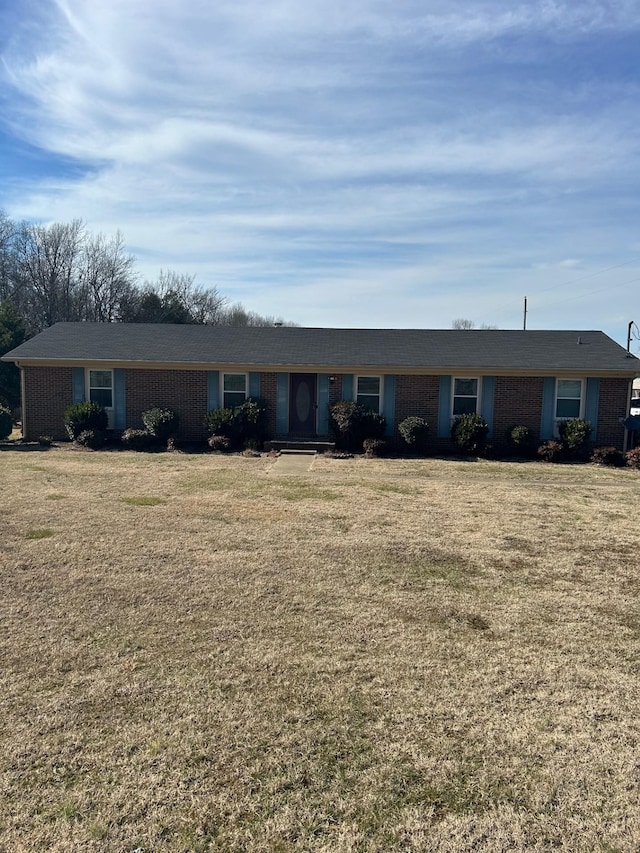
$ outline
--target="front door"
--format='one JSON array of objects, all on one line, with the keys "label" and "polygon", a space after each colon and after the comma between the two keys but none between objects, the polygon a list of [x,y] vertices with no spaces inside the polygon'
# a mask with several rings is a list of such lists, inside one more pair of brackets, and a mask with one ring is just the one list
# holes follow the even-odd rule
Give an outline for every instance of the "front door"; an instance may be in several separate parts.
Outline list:
[{"label": "front door", "polygon": [[290,377],[289,433],[294,434],[301,434],[311,435],[316,433],[316,414],[317,410],[316,393],[316,374],[300,374],[292,373]]}]

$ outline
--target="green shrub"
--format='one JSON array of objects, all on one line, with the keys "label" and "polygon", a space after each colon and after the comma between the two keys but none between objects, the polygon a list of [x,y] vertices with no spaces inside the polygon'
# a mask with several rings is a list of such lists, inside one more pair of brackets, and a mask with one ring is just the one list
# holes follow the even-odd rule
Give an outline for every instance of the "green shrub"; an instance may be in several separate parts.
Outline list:
[{"label": "green shrub", "polygon": [[209,411],[205,419],[205,426],[210,436],[224,436],[229,440],[231,448],[241,448],[250,443],[257,447],[261,445],[265,438],[267,422],[266,413],[266,403],[259,399],[249,398],[241,404],[233,408],[220,408]]},{"label": "green shrub", "polygon": [[7,408],[3,406],[0,406],[0,440],[5,440],[10,436],[13,428],[13,421],[11,411]]},{"label": "green shrub", "polygon": [[538,448],[537,453],[541,460],[552,463],[556,463],[561,461],[566,458],[566,453],[564,445],[560,442],[555,440],[549,440],[540,444]]},{"label": "green shrub", "polygon": [[211,450],[215,452],[229,452],[231,448],[231,443],[228,437],[224,435],[211,435],[208,440],[208,445]]},{"label": "green shrub", "polygon": [[479,414],[464,414],[455,419],[451,429],[451,437],[455,444],[463,453],[472,454],[482,454],[486,445],[489,428],[488,425]]},{"label": "green shrub", "polygon": [[411,416],[399,423],[398,428],[399,433],[405,444],[410,452],[418,454],[426,452],[428,446],[429,426],[428,422],[423,418],[415,416]]},{"label": "green shrub", "polygon": [[375,457],[382,457],[386,455],[388,451],[388,444],[385,440],[376,438],[366,438],[363,442],[363,449],[366,456],[370,458]]},{"label": "green shrub", "polygon": [[630,467],[636,469],[640,469],[640,446],[630,449],[626,454],[626,464]]},{"label": "green shrub", "polygon": [[160,443],[165,444],[177,431],[179,424],[179,414],[167,408],[154,407],[142,413],[142,421],[148,433]]},{"label": "green shrub", "polygon": [[89,430],[106,431],[108,424],[108,417],[104,408],[95,402],[84,402],[74,404],[68,407],[64,413],[64,423],[67,434],[70,439],[74,440],[79,436],[81,432]]},{"label": "green shrub", "polygon": [[506,433],[507,443],[512,454],[526,457],[532,454],[534,445],[533,436],[529,427],[522,425],[515,425],[507,429]]},{"label": "green shrub", "polygon": [[80,446],[95,450],[100,448],[104,445],[105,439],[105,435],[104,431],[95,429],[87,429],[80,432],[74,439],[74,443]]},{"label": "green shrub", "polygon": [[147,450],[156,444],[156,438],[151,435],[149,431],[140,429],[128,428],[122,433],[121,440],[126,447],[133,450]]},{"label": "green shrub", "polygon": [[380,439],[384,436],[386,425],[384,417],[353,401],[343,400],[331,406],[329,412],[329,427],[338,449],[356,452],[362,451],[364,439]]},{"label": "green shrub", "polygon": [[559,423],[558,431],[568,457],[574,459],[587,457],[587,446],[592,430],[590,422],[582,419],[572,419]]},{"label": "green shrub", "polygon": [[597,447],[593,449],[591,456],[591,461],[596,464],[613,467],[623,467],[625,464],[625,458],[622,452],[616,448],[611,446],[607,446],[605,447]]}]

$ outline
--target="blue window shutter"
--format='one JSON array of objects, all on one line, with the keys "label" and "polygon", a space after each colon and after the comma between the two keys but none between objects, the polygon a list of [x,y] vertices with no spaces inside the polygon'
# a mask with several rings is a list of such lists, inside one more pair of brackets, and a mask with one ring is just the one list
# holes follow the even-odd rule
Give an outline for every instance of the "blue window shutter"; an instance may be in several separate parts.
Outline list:
[{"label": "blue window shutter", "polygon": [[354,388],[353,375],[349,374],[342,375],[342,400],[354,400]]},{"label": "blue window shutter", "polygon": [[555,407],[555,395],[556,381],[554,377],[545,377],[543,381],[542,409],[540,435],[541,439],[545,440],[553,438],[554,433]]},{"label": "blue window shutter", "polygon": [[393,435],[395,426],[395,393],[396,379],[395,375],[385,375],[383,379],[384,383],[383,398],[383,411],[382,413],[385,418],[386,422],[385,434],[389,436]]},{"label": "blue window shutter", "polygon": [[482,378],[481,405],[481,410],[480,414],[489,427],[489,438],[493,433],[493,420],[495,392],[496,378],[492,376],[486,376]]},{"label": "blue window shutter", "polygon": [[438,437],[443,438],[449,437],[451,433],[451,376],[440,376],[439,389],[438,428]]},{"label": "blue window shutter", "polygon": [[219,375],[219,371],[207,371],[207,411],[215,410],[220,407],[219,397],[220,393],[219,384],[220,380]]},{"label": "blue window shutter", "polygon": [[126,425],[126,405],[125,382],[125,369],[113,369],[113,395],[114,409],[113,426],[115,430],[124,430]]},{"label": "blue window shutter", "polygon": [[79,367],[77,368],[73,368],[73,376],[72,380],[73,384],[73,403],[81,403],[85,401],[85,373],[84,368]]},{"label": "blue window shutter", "polygon": [[319,435],[327,435],[329,431],[329,423],[328,419],[329,409],[329,374],[318,374],[318,397],[317,401],[318,405],[317,430]]},{"label": "blue window shutter", "polygon": [[259,372],[249,372],[249,396],[254,399],[260,397],[261,385],[261,376]]},{"label": "blue window shutter", "polygon": [[592,428],[591,437],[591,441],[597,441],[597,434],[599,407],[600,380],[597,378],[588,378],[586,384],[585,419],[590,422]]},{"label": "blue window shutter", "polygon": [[277,373],[276,403],[276,432],[283,435],[288,433],[289,421],[289,414],[288,410],[289,404],[289,373]]}]

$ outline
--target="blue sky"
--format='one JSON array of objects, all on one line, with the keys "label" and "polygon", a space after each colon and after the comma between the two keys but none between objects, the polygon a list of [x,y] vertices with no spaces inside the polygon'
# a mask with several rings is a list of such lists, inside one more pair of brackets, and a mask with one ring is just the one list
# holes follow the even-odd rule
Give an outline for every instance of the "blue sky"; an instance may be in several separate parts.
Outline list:
[{"label": "blue sky", "polygon": [[601,328],[624,343],[629,320],[640,321],[640,208],[640,5],[637,0],[447,1],[311,0],[193,0],[180,4],[172,0],[0,0],[0,205],[11,218],[51,222],[82,218],[92,232],[121,230],[143,276],[155,277],[161,268],[186,272],[259,313],[280,315],[304,325],[447,328],[459,316],[505,328],[522,328],[523,297],[528,296],[528,328]]}]

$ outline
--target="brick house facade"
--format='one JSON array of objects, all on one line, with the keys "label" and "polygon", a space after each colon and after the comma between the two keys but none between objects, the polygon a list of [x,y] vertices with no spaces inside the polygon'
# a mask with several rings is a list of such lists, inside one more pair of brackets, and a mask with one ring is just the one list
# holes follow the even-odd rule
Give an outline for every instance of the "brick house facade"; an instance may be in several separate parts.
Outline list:
[{"label": "brick house facade", "polygon": [[386,417],[388,441],[398,441],[398,424],[413,414],[427,419],[435,448],[447,449],[452,418],[461,411],[478,411],[490,426],[490,442],[499,449],[510,426],[526,425],[536,440],[552,438],[562,417],[579,416],[591,421],[593,443],[623,448],[627,437],[621,421],[628,415],[632,378],[640,373],[638,360],[600,332],[501,332],[497,330],[332,330],[289,328],[235,329],[218,327],[70,324],[57,324],[3,357],[19,364],[22,376],[24,438],[33,440],[44,434],[64,439],[64,410],[73,403],[92,398],[107,401],[112,430],[142,427],[142,412],[154,406],[171,408],[180,414],[179,440],[199,443],[206,438],[204,419],[209,410],[250,397],[261,397],[267,404],[268,433],[272,437],[328,437],[328,407],[341,399],[360,400]]}]

